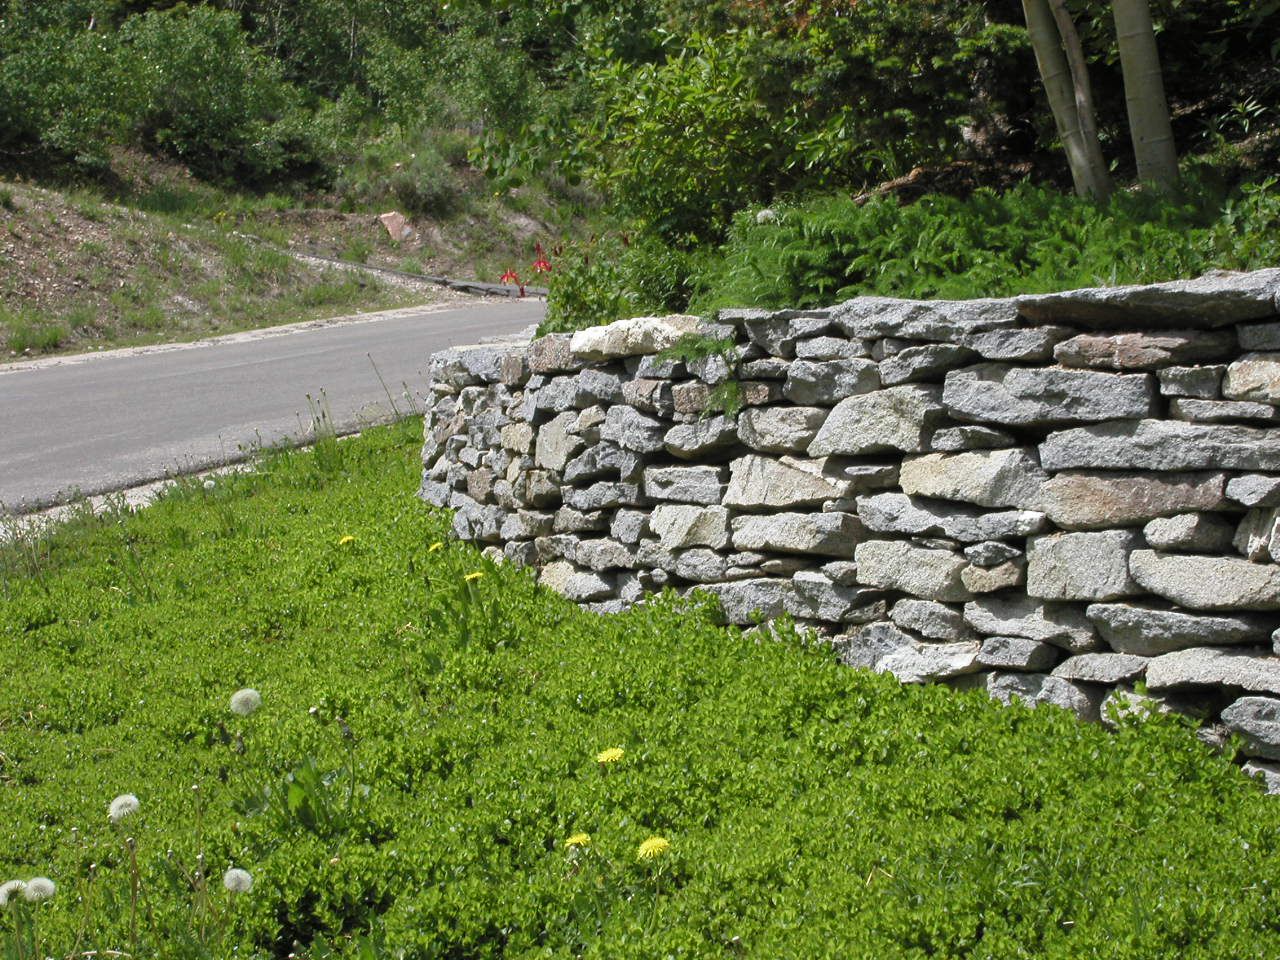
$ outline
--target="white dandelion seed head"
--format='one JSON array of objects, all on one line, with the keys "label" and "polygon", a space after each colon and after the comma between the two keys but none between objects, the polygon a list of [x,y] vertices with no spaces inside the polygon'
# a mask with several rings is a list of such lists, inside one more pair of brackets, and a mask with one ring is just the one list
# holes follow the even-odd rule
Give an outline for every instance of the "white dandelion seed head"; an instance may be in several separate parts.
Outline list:
[{"label": "white dandelion seed head", "polygon": [[29,902],[38,902],[49,899],[54,895],[56,888],[55,882],[46,877],[36,877],[27,881],[22,891],[23,897]]},{"label": "white dandelion seed head", "polygon": [[0,908],[7,907],[11,901],[25,889],[26,885],[24,881],[14,879],[6,882],[0,885]]},{"label": "white dandelion seed head", "polygon": [[235,692],[230,699],[230,710],[237,715],[247,717],[257,711],[261,705],[262,698],[259,692],[252,688],[244,688]]},{"label": "white dandelion seed head", "polygon": [[203,482],[203,489],[208,490],[213,490],[215,486],[215,481],[211,479],[205,479]]},{"label": "white dandelion seed head", "polygon": [[778,222],[778,216],[776,212],[769,208],[764,208],[757,212],[755,219],[758,225],[772,224]]},{"label": "white dandelion seed head", "polygon": [[140,802],[134,794],[122,794],[113,799],[109,806],[109,819],[112,824],[116,824],[137,812],[140,807]]},{"label": "white dandelion seed head", "polygon": [[232,893],[246,893],[251,889],[253,882],[251,874],[244,869],[232,867],[224,873],[223,882],[225,889]]}]

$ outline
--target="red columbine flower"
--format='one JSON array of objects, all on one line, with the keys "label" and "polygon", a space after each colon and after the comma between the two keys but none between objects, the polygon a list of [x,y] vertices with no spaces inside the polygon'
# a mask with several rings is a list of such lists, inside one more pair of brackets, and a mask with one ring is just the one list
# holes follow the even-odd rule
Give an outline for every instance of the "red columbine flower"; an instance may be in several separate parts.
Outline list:
[{"label": "red columbine flower", "polygon": [[519,284],[519,279],[518,274],[513,270],[509,269],[499,278],[501,283]]},{"label": "red columbine flower", "polygon": [[535,243],[535,252],[536,258],[532,266],[535,273],[549,273],[552,269],[551,265],[546,258],[541,243]]}]

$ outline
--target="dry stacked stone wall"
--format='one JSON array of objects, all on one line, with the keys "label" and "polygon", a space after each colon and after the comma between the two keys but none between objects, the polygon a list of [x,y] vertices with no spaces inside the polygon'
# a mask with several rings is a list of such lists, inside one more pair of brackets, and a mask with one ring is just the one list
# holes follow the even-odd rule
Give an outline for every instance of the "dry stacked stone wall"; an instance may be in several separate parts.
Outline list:
[{"label": "dry stacked stone wall", "polygon": [[[614,612],[666,587],[715,593],[729,622],[744,625],[785,614],[829,637],[847,663],[918,681],[982,687],[998,699],[1054,703],[1093,720],[1121,710],[1176,710],[1202,717],[1206,738],[1242,733],[1250,769],[1280,784],[1280,600],[1280,269],[1140,287],[1105,288],[999,300],[925,302],[866,297],[815,311],[723,310],[714,323],[683,316],[634,319],[576,333],[451,350],[432,357],[421,496],[454,512],[454,532],[512,562],[537,568],[541,581],[593,611]],[[678,361],[665,351],[694,337],[734,341],[734,349]],[[708,410],[726,396],[742,406],[733,416]]]}]

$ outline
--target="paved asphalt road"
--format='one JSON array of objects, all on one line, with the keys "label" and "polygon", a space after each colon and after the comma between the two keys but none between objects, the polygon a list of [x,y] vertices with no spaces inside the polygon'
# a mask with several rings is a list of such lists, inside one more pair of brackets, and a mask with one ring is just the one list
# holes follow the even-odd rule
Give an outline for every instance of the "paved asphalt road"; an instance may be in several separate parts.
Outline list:
[{"label": "paved asphalt road", "polygon": [[400,405],[406,385],[420,395],[426,358],[436,349],[514,333],[542,319],[544,303],[529,300],[411,308],[320,324],[301,324],[170,347],[106,352],[0,367],[0,506],[21,514],[74,496],[102,493],[242,459],[253,446],[299,440],[312,419],[307,398],[323,395],[339,434],[389,416],[389,405],[378,372]]}]

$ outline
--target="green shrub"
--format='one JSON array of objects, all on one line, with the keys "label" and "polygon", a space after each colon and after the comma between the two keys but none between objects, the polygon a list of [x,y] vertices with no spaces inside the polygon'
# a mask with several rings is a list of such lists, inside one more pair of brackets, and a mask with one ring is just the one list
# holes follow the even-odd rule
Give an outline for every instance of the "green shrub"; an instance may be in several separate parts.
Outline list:
[{"label": "green shrub", "polygon": [[[772,641],[717,626],[713,606],[666,596],[619,617],[595,617],[536,586],[532,577],[446,540],[449,516],[418,503],[420,421],[271,460],[261,473],[187,483],[143,513],[82,517],[48,538],[0,545],[0,658],[22,667],[0,689],[5,746],[0,774],[0,878],[51,876],[59,890],[37,909],[43,956],[122,949],[135,956],[400,958],[552,956],[1027,958],[1271,957],[1279,950],[1280,807],[1171,717],[1125,723],[1114,733],[1052,708],[997,707],[980,694],[914,686],[839,666],[829,649],[782,625]],[[137,795],[139,810],[114,827],[106,815],[113,796]],[[232,865],[252,874],[252,889],[231,897],[219,881]],[[228,709],[234,691],[257,688],[262,707],[246,717]],[[21,907],[0,912],[0,949],[10,949]]]},{"label": "green shrub", "polygon": [[310,139],[309,117],[302,112],[298,92],[284,81],[279,64],[250,45],[235,14],[205,6],[151,12],[128,19],[121,30],[128,60],[139,77],[144,100],[138,124],[143,141],[176,156],[206,176],[239,177],[258,184],[287,172],[295,172],[317,163],[317,152]]},{"label": "green shrub", "polygon": [[[359,156],[345,167],[338,178],[337,189],[349,204],[367,207],[393,206],[408,214],[441,218],[457,214],[465,204],[466,188],[458,168],[465,162],[466,138],[454,131],[441,131],[426,126],[408,130],[395,128],[368,144]],[[450,160],[441,152],[441,145],[448,151]]]},{"label": "green shrub", "polygon": [[1280,196],[1275,179],[1244,186],[1229,197],[1191,180],[1184,194],[1173,198],[1150,192],[1118,193],[1103,205],[1025,183],[1003,194],[983,189],[964,199],[934,194],[907,205],[885,197],[859,205],[845,196],[827,196],[775,207],[769,215],[747,210],[737,216],[720,260],[698,279],[704,292],[693,300],[697,310],[733,305],[815,306],[862,294],[926,298],[964,298],[1042,292],[1088,286],[1160,281],[1199,275],[1211,269],[1255,269],[1280,263]]}]

